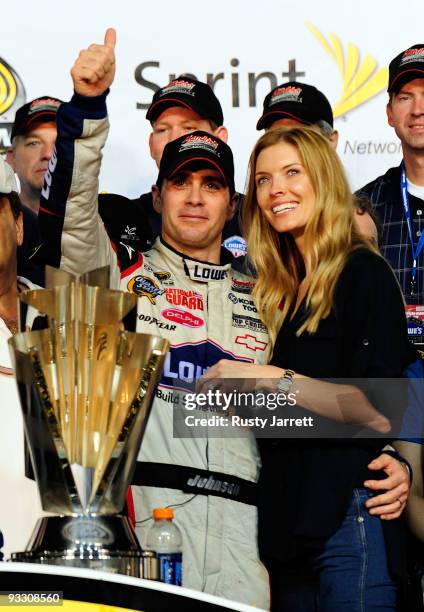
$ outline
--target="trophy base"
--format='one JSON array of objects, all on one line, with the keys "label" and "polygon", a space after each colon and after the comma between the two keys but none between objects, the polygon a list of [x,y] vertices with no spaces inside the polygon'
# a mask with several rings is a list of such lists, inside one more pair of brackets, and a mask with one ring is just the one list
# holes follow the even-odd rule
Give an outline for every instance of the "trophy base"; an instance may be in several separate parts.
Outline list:
[{"label": "trophy base", "polygon": [[65,516],[58,516],[46,517],[39,519],[25,551],[12,553],[11,559],[14,561],[95,569],[139,577],[142,552],[140,545],[128,517],[117,515],[82,515],[77,517]]}]

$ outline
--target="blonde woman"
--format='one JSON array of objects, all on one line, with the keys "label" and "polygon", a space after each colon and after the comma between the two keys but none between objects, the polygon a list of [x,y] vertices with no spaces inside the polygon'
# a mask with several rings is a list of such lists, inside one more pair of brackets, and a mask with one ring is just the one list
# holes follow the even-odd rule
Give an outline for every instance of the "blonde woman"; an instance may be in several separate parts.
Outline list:
[{"label": "blonde woman", "polygon": [[[258,275],[254,298],[262,320],[268,327],[273,344],[273,357],[269,366],[256,366],[223,360],[209,370],[204,379],[224,377],[273,379],[278,390],[299,390],[299,405],[330,420],[349,420],[340,405],[340,396],[354,394],[356,414],[350,418],[384,434],[391,429],[390,418],[371,406],[364,392],[352,385],[333,384],[315,379],[378,378],[397,378],[413,358],[408,344],[402,295],[391,270],[372,243],[358,233],[354,225],[355,206],[340,160],[325,138],[312,128],[297,127],[267,132],[257,143],[251,156],[249,181],[244,214],[249,253]],[[384,444],[383,439],[315,439],[262,440],[262,468],[259,507],[259,546],[271,576],[273,610],[293,612],[323,611],[327,612],[394,611],[399,603],[399,595],[394,578],[401,553],[394,546],[398,521],[379,520],[369,486],[373,473],[369,470]],[[382,519],[397,517],[406,500],[407,487],[400,486],[380,497],[386,504]]]}]

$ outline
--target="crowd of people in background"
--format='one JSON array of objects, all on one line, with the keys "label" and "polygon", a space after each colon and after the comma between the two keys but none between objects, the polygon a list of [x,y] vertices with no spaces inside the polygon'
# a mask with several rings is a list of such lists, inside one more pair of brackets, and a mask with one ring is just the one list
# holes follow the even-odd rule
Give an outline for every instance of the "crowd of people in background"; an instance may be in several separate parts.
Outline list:
[{"label": "crowd of people in background", "polygon": [[[424,320],[424,43],[397,54],[389,66],[387,118],[402,143],[403,161],[352,195],[336,149],[338,138],[329,101],[314,85],[293,81],[282,83],[266,95],[256,129],[263,132],[251,155],[246,196],[235,191],[233,158],[220,102],[209,85],[182,75],[156,91],[146,116],[151,125],[148,147],[159,172],[155,186],[135,200],[116,194],[99,194],[100,155],[108,137],[107,97],[115,76],[115,31],[109,29],[103,43],[82,50],[71,71],[74,93],[68,103],[47,95],[27,103],[17,111],[6,162],[0,159],[0,376],[13,378],[5,342],[18,328],[16,298],[22,290],[43,285],[45,264],[79,274],[108,264],[111,287],[138,294],[136,331],[162,335],[170,341],[170,354],[151,413],[131,488],[128,509],[143,546],[154,507],[171,506],[184,538],[184,586],[277,612],[422,611],[424,571],[423,398],[418,395],[413,406],[396,404],[415,433],[391,435],[394,399],[373,394],[349,380],[424,377],[424,336],[414,332]],[[245,380],[247,389],[264,379],[269,391],[298,391],[299,398],[293,414],[314,414],[322,426],[329,422],[339,435],[309,439],[290,438],[257,440],[249,429],[237,437],[173,437],[174,394],[180,393],[172,376],[181,361],[193,364],[205,389],[224,378]],[[237,483],[237,493],[210,494],[187,483],[187,467]],[[172,305],[202,322],[196,327],[168,314]],[[354,398],[354,417],[340,409],[341,396]],[[260,350],[250,348],[245,336],[253,337]],[[356,435],[364,427],[377,436]],[[277,512],[281,528],[273,529]],[[19,196],[13,172],[19,177]],[[341,379],[339,385],[323,379]]]}]

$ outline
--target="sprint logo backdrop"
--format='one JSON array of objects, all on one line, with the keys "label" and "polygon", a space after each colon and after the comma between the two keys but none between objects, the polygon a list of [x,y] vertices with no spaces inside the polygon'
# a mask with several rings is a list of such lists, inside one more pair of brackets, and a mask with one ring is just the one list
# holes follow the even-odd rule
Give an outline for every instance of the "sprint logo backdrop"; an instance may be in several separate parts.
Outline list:
[{"label": "sprint logo backdrop", "polygon": [[400,162],[399,143],[392,129],[387,126],[385,111],[388,62],[401,50],[422,41],[423,0],[406,0],[403,7],[408,11],[407,28],[395,0],[360,0],[336,5],[333,0],[305,1],[300,5],[290,0],[230,0],[215,0],[212,6],[201,6],[194,0],[184,0],[177,4],[169,0],[147,3],[75,0],[65,18],[53,0],[45,0],[43,6],[50,16],[47,21],[35,5],[24,0],[16,0],[7,10],[7,19],[1,24],[0,63],[0,141],[7,144],[7,132],[17,106],[39,95],[52,95],[67,100],[71,94],[70,68],[79,50],[93,42],[101,42],[105,28],[112,25],[118,30],[117,75],[109,100],[111,131],[105,151],[100,188],[104,190],[134,196],[146,191],[155,180],[157,172],[148,150],[149,125],[145,118],[146,109],[155,90],[180,74],[192,75],[211,84],[221,101],[235,156],[237,189],[243,190],[249,153],[259,134],[255,129],[265,95],[277,84],[294,79],[315,85],[327,95],[333,107],[336,129],[340,131],[339,151],[354,189]]}]

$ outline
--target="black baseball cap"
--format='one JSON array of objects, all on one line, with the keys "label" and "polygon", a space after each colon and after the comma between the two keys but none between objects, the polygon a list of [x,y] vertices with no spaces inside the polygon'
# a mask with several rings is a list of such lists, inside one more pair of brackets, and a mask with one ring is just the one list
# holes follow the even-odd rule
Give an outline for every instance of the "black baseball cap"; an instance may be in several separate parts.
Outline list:
[{"label": "black baseball cap", "polygon": [[417,44],[412,46],[395,57],[389,64],[389,75],[388,92],[390,93],[399,90],[403,85],[412,80],[418,78],[424,78],[424,44]]},{"label": "black baseball cap", "polygon": [[231,195],[235,194],[234,173],[234,164],[232,151],[229,146],[220,139],[215,136],[203,131],[196,131],[170,142],[165,146],[161,160],[156,185],[160,188],[165,178],[169,178],[177,172],[193,162],[204,163],[205,167],[211,167],[218,171],[221,175],[229,189]]},{"label": "black baseball cap", "polygon": [[295,81],[291,81],[280,85],[276,87],[265,97],[263,107],[263,113],[257,124],[257,131],[269,127],[274,121],[284,117],[290,118],[305,124],[314,124],[320,121],[324,121],[333,127],[333,114],[331,106],[325,95],[320,91],[316,87]]},{"label": "black baseball cap", "polygon": [[11,134],[11,141],[16,136],[26,134],[33,125],[52,121],[56,121],[56,113],[62,101],[50,96],[42,96],[31,101],[20,107],[16,112]]},{"label": "black baseball cap", "polygon": [[218,99],[210,86],[205,83],[184,76],[180,76],[155,92],[151,103],[147,111],[146,117],[150,122],[154,122],[165,109],[175,106],[179,106],[193,110],[201,117],[212,121],[218,126],[223,125],[223,113],[221,105]]}]

